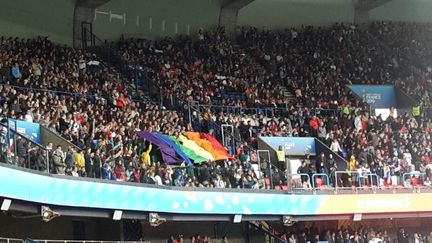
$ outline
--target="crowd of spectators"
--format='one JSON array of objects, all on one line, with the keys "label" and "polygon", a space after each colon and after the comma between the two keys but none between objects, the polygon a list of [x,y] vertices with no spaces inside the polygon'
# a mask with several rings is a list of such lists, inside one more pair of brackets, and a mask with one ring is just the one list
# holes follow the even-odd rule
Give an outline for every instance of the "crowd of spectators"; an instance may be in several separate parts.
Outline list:
[{"label": "crowd of spectators", "polygon": [[[407,243],[411,242],[416,243],[427,243],[432,242],[432,232],[423,232],[418,229],[415,231],[411,232],[402,227],[398,228],[392,228],[385,227],[381,228],[365,227],[355,228],[347,227],[324,229],[323,228],[319,229],[315,227],[297,227],[295,226],[286,228],[287,233],[279,234],[276,242],[297,243],[316,243],[320,242],[335,243],[390,243],[394,242],[401,243]],[[207,236],[196,235],[191,237],[190,237],[188,242],[200,242],[205,243],[213,241]],[[183,234],[176,237],[172,236],[168,239],[167,243],[176,243],[185,242]],[[225,235],[221,242],[223,243],[227,243],[228,239]]]},{"label": "crowd of spectators", "polygon": [[[163,163],[160,158],[157,149],[149,150],[150,144],[136,137],[136,131],[143,130],[177,136],[188,130],[187,125],[177,113],[156,105],[133,100],[132,91],[118,74],[103,66],[95,56],[78,50],[53,44],[45,38],[40,38],[27,40],[1,38],[1,60],[0,111],[3,117],[38,123],[58,134],[72,144],[67,148],[50,144],[45,149],[41,149],[20,136],[16,140],[16,160],[8,146],[3,146],[3,162],[46,171],[45,155],[47,149],[50,159],[49,167],[51,173],[126,181],[144,182],[148,183],[181,186],[261,188],[262,184],[246,161],[231,161],[229,165],[213,163],[187,170],[183,168],[177,169]],[[142,155],[146,151],[150,156],[150,161],[144,161]],[[4,118],[3,125],[8,121]],[[3,143],[6,135],[4,131]]]},{"label": "crowd of spectators", "polygon": [[347,243],[345,242],[354,243],[393,243],[391,242],[406,243],[410,242],[419,243],[425,243],[432,242],[432,232],[428,232],[423,235],[420,232],[414,233],[409,232],[403,228],[393,229],[379,229],[367,227],[356,229],[346,228],[342,228],[335,230],[319,230],[313,227],[309,228],[306,228],[302,230],[296,230],[280,236],[283,241],[291,243],[315,243],[319,242],[338,243]]},{"label": "crowd of spectators", "polygon": [[[334,110],[333,115],[340,117],[345,114],[354,118],[356,109],[363,110],[367,108],[346,89],[346,84],[395,84],[420,101],[424,107],[428,105],[430,85],[431,60],[430,35],[431,29],[429,25],[382,22],[360,27],[353,25],[335,25],[329,28],[320,28],[306,27],[281,31],[262,31],[252,28],[243,28],[234,40],[227,38],[222,28],[207,33],[199,32],[197,39],[184,37],[154,41],[135,39],[126,40],[118,45],[121,56],[131,66],[138,69],[150,68],[153,72],[152,78],[162,86],[170,101],[174,97],[181,97],[189,101],[195,100],[202,104],[223,105],[232,105],[240,107],[277,107],[286,108],[278,111],[277,117],[258,118],[260,114],[243,114],[230,118],[228,114],[211,114],[203,110],[204,116],[197,118],[193,129],[212,130],[222,118],[234,125],[245,125],[254,131],[242,130],[247,138],[262,135],[297,135],[301,136],[316,135],[320,124],[315,122],[308,124],[313,116],[322,112],[323,108]],[[289,87],[297,99],[295,103],[281,95],[279,86]],[[237,96],[225,96],[226,92],[246,93],[245,100]],[[327,112],[320,120],[327,126],[325,117],[330,117]],[[297,108],[296,104],[304,103],[306,108]],[[201,119],[205,120],[203,129]],[[231,97],[237,102],[230,102]],[[308,129],[311,124],[314,129]]]},{"label": "crowd of spectators", "polygon": [[[431,119],[426,116],[413,117],[408,114],[391,115],[385,119],[370,112],[364,104],[346,90],[345,85],[353,83],[372,84],[394,84],[404,90],[425,107],[429,105],[430,77],[432,71],[430,37],[431,27],[427,25],[382,22],[360,27],[353,25],[336,25],[326,28],[306,27],[281,31],[261,31],[252,28],[242,29],[234,39],[228,38],[222,28],[206,33],[200,31],[196,39],[182,36],[175,39],[168,38],[158,41],[130,39],[119,43],[118,48],[122,59],[133,69],[146,71],[151,79],[161,87],[170,104],[165,107],[140,101],[144,96],[118,73],[100,62],[97,56],[80,50],[53,44],[45,38],[23,39],[1,38],[0,65],[0,113],[5,117],[40,123],[75,145],[68,148],[48,146],[52,173],[151,183],[162,185],[205,187],[266,188],[262,173],[252,166],[258,161],[243,141],[255,148],[258,136],[313,136],[327,144],[332,151],[348,160],[348,170],[354,172],[349,180],[340,180],[342,184],[384,184],[397,185],[413,179],[403,177],[405,173],[421,172],[427,175],[422,183],[428,186],[431,173]],[[222,139],[219,129],[223,123],[234,127],[233,139],[238,142],[231,149],[236,159],[232,161],[207,162],[202,166],[187,168],[163,164],[157,150],[136,136],[136,131],[144,130],[178,136],[189,130],[211,133]],[[25,139],[19,139],[16,146],[19,159],[15,161],[10,151],[4,150],[4,161],[42,170],[47,170],[42,158],[44,153],[39,149],[29,150]],[[330,155],[318,156],[316,164],[309,173],[328,173],[337,169]],[[189,117],[172,109],[177,108],[174,101],[188,102],[196,101],[206,109],[192,112]],[[245,108],[251,107],[258,108],[256,113],[217,111],[215,105]],[[279,183],[286,183],[283,168],[273,168]],[[296,99],[285,97],[283,89],[291,91]],[[371,172],[379,177],[374,183],[368,176]],[[141,158],[143,153],[148,153],[150,160]],[[339,178],[331,178],[331,183],[339,182]]]},{"label": "crowd of spectators", "polygon": [[[188,242],[195,243],[207,243],[216,242],[213,240],[212,242],[212,239],[208,236],[204,236],[197,234],[198,235],[191,236]],[[167,243],[181,243],[185,242],[184,237],[183,235],[176,236],[178,237],[170,236],[170,237],[167,241]],[[220,242],[223,243],[227,243],[229,242],[227,236],[224,236]]]},{"label": "crowd of spectators", "polygon": [[[223,27],[211,32],[199,32],[197,40],[182,36],[175,39],[168,38],[158,41],[154,41],[142,39],[129,39],[119,44],[119,51],[122,58],[132,67],[139,70],[150,69],[150,76],[162,89],[170,104],[179,99],[185,102],[196,101],[202,104],[216,104],[225,106],[252,107],[263,107],[286,104],[287,100],[284,99],[276,83],[271,83],[269,77],[273,75],[264,69],[253,57],[247,54],[247,49],[226,37]],[[272,89],[265,88],[271,85]]]}]

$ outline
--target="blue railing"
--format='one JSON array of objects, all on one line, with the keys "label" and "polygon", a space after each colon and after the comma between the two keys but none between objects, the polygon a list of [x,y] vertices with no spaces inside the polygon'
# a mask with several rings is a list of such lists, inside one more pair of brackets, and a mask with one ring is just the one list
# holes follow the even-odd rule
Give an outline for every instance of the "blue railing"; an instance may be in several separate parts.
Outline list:
[{"label": "blue railing", "polygon": [[[402,176],[402,182],[405,187],[414,187],[423,186],[425,179],[426,181],[427,174],[422,172],[411,172],[409,173],[404,173]],[[413,179],[417,179],[419,180],[415,182]],[[406,179],[410,179],[410,181],[406,181],[408,180]],[[407,183],[409,182],[409,184]]]},{"label": "blue railing", "polygon": [[[44,93],[51,93],[55,95],[64,95],[74,97],[75,99],[79,97],[84,97],[94,101],[101,98],[106,99],[108,98],[104,96],[98,96],[93,94],[81,93],[77,93],[64,91],[56,90],[44,89],[19,86],[10,85],[10,87],[15,88],[13,89],[28,91]],[[148,104],[155,104],[155,103],[149,100],[147,100],[132,98],[131,101],[136,102]]]},{"label": "blue railing", "polygon": [[[269,107],[251,108],[247,108],[239,106],[231,106],[215,105],[209,104],[209,105],[194,103],[196,104],[188,104],[194,106],[199,109],[204,111],[210,109],[214,113],[218,113],[222,112],[226,114],[232,114],[239,115],[243,114],[254,115],[258,115],[273,116],[282,114],[291,109],[288,107]],[[341,111],[340,109],[310,108],[303,108],[305,112],[309,112],[312,115],[322,114],[331,115],[337,115]]]}]

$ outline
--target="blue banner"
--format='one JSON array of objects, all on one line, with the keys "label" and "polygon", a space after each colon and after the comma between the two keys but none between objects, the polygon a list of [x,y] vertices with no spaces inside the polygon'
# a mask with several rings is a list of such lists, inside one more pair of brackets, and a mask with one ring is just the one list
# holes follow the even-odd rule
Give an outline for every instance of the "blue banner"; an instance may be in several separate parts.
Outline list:
[{"label": "blue banner", "polygon": [[432,201],[432,193],[410,193],[342,194],[338,195],[328,194],[293,194],[277,192],[267,192],[263,193],[256,191],[220,190],[207,188],[203,190],[192,188],[181,188],[161,186],[157,187],[150,187],[143,184],[134,184],[121,182],[117,183],[106,183],[102,181],[79,179],[67,176],[48,176],[10,168],[0,165],[0,185],[8,185],[0,187],[0,197],[28,201],[43,204],[90,208],[128,210],[147,212],[178,213],[193,214],[205,214],[210,215],[219,214],[270,215],[326,215],[362,213],[427,212],[431,210],[430,204],[424,202]]},{"label": "blue banner", "polygon": [[397,103],[396,101],[395,90],[394,86],[388,85],[349,85],[348,87],[358,96],[364,101],[372,107],[370,108],[387,108],[396,107]]},{"label": "blue banner", "polygon": [[[40,144],[41,134],[40,129],[40,125],[36,123],[34,123],[18,120],[12,119],[8,119],[8,127],[13,130],[14,130],[30,139],[32,141],[38,144]],[[16,129],[15,129],[15,125],[16,125]]]},{"label": "blue banner", "polygon": [[267,144],[276,151],[279,149],[279,146],[282,146],[284,150],[286,155],[299,155],[312,154],[310,155],[316,154],[315,138],[309,137],[260,137],[261,140]]}]

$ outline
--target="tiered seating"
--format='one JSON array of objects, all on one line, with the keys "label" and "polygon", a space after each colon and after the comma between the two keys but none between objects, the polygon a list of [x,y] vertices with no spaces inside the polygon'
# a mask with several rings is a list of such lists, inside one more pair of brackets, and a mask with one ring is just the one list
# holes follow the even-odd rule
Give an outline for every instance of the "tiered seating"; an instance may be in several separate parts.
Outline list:
[{"label": "tiered seating", "polygon": [[[369,113],[365,106],[346,91],[345,85],[352,83],[381,84],[395,84],[422,101],[423,105],[430,104],[431,48],[429,38],[431,30],[429,25],[385,23],[375,23],[365,27],[338,25],[328,28],[305,28],[279,32],[244,29],[235,40],[229,40],[222,29],[201,35],[198,40],[189,38],[165,39],[160,41],[130,40],[119,43],[118,51],[131,68],[150,70],[150,78],[161,86],[167,99],[171,101],[178,100],[183,104],[196,100],[204,109],[190,117],[166,107],[134,101],[145,98],[117,73],[101,63],[95,55],[70,48],[56,45],[43,38],[29,40],[1,39],[0,72],[3,85],[0,89],[3,116],[37,122],[47,126],[78,146],[80,151],[69,150],[62,159],[66,172],[57,167],[57,173],[95,177],[100,177],[184,186],[264,188],[270,186],[252,170],[251,163],[256,163],[256,156],[242,152],[235,155],[235,160],[211,162],[192,170],[176,169],[163,163],[159,152],[135,135],[140,130],[164,134],[180,138],[187,131],[207,132],[219,137],[218,128],[223,124],[233,125],[235,139],[256,146],[256,136],[315,136],[329,146],[331,150],[349,159],[350,177],[340,184],[360,186],[366,174],[377,174],[379,182],[365,180],[369,186],[398,185],[403,183],[405,173],[418,171],[430,176],[431,121],[423,117],[414,118],[402,115],[384,120]],[[328,173],[335,168],[331,158],[324,154],[322,166],[315,166],[320,170],[309,173]],[[317,177],[316,187],[329,186]],[[240,108],[216,110],[216,105]],[[255,113],[244,112],[244,108],[258,108]],[[410,183],[414,186],[421,184],[420,180],[412,179]],[[278,189],[285,190],[286,186],[276,185]],[[288,90],[295,98],[285,95]],[[142,154],[149,163],[143,163]],[[102,176],[97,174],[102,167]]]}]

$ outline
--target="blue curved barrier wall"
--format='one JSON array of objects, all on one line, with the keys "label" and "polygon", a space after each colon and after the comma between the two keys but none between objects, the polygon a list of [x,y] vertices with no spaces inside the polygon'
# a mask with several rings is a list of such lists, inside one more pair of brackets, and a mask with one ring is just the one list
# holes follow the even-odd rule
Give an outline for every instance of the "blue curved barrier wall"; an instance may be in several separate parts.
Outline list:
[{"label": "blue curved barrier wall", "polygon": [[47,176],[14,169],[8,167],[0,166],[0,196],[9,198],[56,205],[79,207],[84,207],[141,211],[154,212],[198,214],[233,214],[276,215],[307,215],[361,213],[432,211],[432,205],[423,202],[432,200],[432,194],[428,193],[420,194],[374,194],[352,195],[300,195],[273,193],[211,191],[163,189],[117,183],[107,183]]}]

